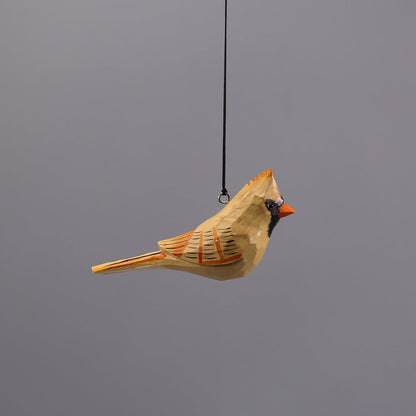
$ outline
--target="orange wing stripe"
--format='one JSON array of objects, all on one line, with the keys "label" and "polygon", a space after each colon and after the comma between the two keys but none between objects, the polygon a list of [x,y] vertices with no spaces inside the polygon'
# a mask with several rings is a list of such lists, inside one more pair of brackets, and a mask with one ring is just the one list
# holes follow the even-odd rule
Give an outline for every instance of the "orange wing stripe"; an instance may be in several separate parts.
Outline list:
[{"label": "orange wing stripe", "polygon": [[[160,241],[158,243],[162,251],[191,263],[195,263],[203,265],[218,265],[230,263],[241,258],[242,254],[237,251],[239,251],[237,246],[232,238],[231,230],[227,229],[219,232],[214,226],[211,230],[194,230],[174,238]],[[225,244],[224,248],[225,252],[223,250],[223,244]]]},{"label": "orange wing stripe", "polygon": [[241,253],[231,257],[230,257],[226,259],[216,260],[210,261],[206,261],[201,264],[212,265],[224,264],[229,262],[234,261],[242,257],[242,255]]},{"label": "orange wing stripe", "polygon": [[186,248],[187,245],[194,232],[195,231],[191,231],[189,232],[174,238],[166,240],[160,241],[159,244],[162,248],[166,250],[173,255],[178,256],[176,257],[181,257]]},{"label": "orange wing stripe", "polygon": [[224,257],[223,256],[220,241],[218,236],[217,231],[215,227],[212,228],[213,232],[214,240],[216,247],[218,253],[220,257],[221,262],[222,261]]}]

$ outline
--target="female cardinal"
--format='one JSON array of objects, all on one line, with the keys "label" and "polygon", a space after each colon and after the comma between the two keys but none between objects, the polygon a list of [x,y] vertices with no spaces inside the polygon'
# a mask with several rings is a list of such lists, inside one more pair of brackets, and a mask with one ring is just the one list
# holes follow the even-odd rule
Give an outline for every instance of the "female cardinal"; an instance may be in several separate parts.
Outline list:
[{"label": "female cardinal", "polygon": [[285,203],[279,190],[272,170],[268,169],[246,184],[224,209],[198,226],[195,230],[186,233],[174,238],[158,241],[159,250],[138,256],[106,263],[92,267],[93,272],[106,274],[122,272],[140,268],[155,269],[175,269],[219,280],[226,280],[246,276],[256,267],[264,255],[269,239],[274,228],[281,218],[292,214],[296,211]]}]

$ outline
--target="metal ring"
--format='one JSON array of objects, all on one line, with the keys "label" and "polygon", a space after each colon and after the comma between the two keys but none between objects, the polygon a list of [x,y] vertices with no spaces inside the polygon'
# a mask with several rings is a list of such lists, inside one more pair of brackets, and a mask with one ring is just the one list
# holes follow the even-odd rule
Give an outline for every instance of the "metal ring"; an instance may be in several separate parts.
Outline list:
[{"label": "metal ring", "polygon": [[[218,196],[218,200],[220,204],[224,204],[224,205],[229,203],[230,201],[230,196],[228,192],[226,193],[220,193]],[[226,197],[226,200],[222,200],[224,199],[221,197]]]}]

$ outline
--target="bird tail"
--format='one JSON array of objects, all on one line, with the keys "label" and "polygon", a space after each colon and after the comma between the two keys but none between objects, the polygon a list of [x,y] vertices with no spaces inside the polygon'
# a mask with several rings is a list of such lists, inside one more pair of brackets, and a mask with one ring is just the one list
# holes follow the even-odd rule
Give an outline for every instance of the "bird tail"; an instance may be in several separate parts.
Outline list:
[{"label": "bird tail", "polygon": [[166,254],[165,254],[160,251],[153,252],[134,257],[109,262],[91,267],[94,274],[106,274],[117,273],[131,270],[141,268],[160,268],[169,261],[163,260],[166,258]]}]

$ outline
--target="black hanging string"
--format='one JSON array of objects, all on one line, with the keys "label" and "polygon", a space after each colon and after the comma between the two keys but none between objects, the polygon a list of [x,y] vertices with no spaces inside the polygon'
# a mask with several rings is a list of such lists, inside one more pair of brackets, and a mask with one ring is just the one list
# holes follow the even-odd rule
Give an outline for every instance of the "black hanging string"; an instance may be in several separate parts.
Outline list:
[{"label": "black hanging string", "polygon": [[225,0],[224,27],[224,62],[223,85],[223,135],[222,158],[222,187],[221,192],[218,197],[219,202],[223,204],[227,204],[230,200],[230,196],[226,188],[226,121],[227,87],[227,33],[228,7],[227,0]]}]

